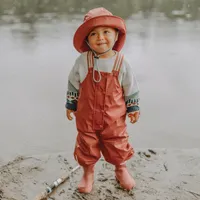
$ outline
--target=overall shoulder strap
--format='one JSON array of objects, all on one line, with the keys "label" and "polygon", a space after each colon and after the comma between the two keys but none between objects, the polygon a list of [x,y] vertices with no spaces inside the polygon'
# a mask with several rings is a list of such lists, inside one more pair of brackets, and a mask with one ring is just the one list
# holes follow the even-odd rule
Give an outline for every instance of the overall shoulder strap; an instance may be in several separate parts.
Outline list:
[{"label": "overall shoulder strap", "polygon": [[124,56],[123,54],[119,53],[117,53],[117,54],[113,68],[113,72],[119,72],[121,68],[123,62]]},{"label": "overall shoulder strap", "polygon": [[94,59],[92,51],[88,51],[87,54],[87,60],[88,68],[93,68],[94,64]]}]

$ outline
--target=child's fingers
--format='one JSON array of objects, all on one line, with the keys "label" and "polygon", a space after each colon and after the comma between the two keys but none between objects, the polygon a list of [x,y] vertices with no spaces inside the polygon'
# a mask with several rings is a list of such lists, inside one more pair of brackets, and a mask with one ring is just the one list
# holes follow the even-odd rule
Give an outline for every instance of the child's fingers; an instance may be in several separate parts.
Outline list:
[{"label": "child's fingers", "polygon": [[74,118],[71,116],[71,112],[72,113],[74,112],[70,110],[67,110],[67,117],[70,121],[71,120]]},{"label": "child's fingers", "polygon": [[136,121],[138,121],[140,114],[141,113],[137,112],[135,114]]},{"label": "child's fingers", "polygon": [[133,114],[131,113],[129,114],[128,115],[129,119],[130,117],[130,122],[133,123],[135,123],[135,118]]},{"label": "child's fingers", "polygon": [[135,123],[136,121],[135,117],[133,115],[131,118],[131,122],[130,120],[131,123]]},{"label": "child's fingers", "polygon": [[72,121],[71,120],[73,119],[70,114],[67,116],[68,120]]},{"label": "child's fingers", "polygon": [[137,112],[135,113],[133,118],[134,118],[132,121],[132,123],[136,123],[139,119],[139,112]]},{"label": "child's fingers", "polygon": [[130,117],[130,122],[133,123],[137,122],[139,118],[140,113],[138,112],[134,112],[136,113],[132,113],[128,114],[129,119]]}]

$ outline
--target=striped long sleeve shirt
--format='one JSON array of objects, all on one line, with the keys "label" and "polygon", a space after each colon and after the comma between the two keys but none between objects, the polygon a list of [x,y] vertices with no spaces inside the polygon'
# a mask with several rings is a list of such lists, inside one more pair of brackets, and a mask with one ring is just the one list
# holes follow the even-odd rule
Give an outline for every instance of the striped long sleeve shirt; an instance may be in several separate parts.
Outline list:
[{"label": "striped long sleeve shirt", "polygon": [[[76,60],[75,63],[70,72],[68,79],[68,88],[65,107],[71,110],[76,111],[79,94],[80,83],[82,83],[86,77],[87,73],[88,73],[87,56],[87,52],[83,52]],[[118,78],[120,84],[123,89],[124,94],[124,98],[126,105],[127,109],[127,113],[133,112],[135,111],[139,111],[139,90],[137,82],[134,74],[132,68],[125,58],[124,58],[121,69],[120,70]],[[110,58],[105,58],[99,59],[98,64],[100,72],[106,72],[111,73],[116,57],[117,56],[114,56]]]}]

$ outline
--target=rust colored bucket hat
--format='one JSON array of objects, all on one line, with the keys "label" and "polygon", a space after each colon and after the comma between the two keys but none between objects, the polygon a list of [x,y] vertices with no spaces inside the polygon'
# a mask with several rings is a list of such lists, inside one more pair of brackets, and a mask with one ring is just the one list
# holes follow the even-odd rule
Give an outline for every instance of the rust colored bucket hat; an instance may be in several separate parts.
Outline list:
[{"label": "rust colored bucket hat", "polygon": [[73,43],[76,50],[81,53],[87,51],[91,50],[90,49],[85,41],[89,33],[95,28],[101,26],[105,26],[118,29],[119,31],[118,39],[115,44],[113,48],[113,50],[120,51],[122,48],[125,42],[126,34],[126,27],[125,23],[123,19],[117,16],[115,16],[110,12],[104,8],[102,7],[100,8],[96,8],[91,10],[85,15],[83,23],[79,26],[75,33],[73,40]]}]

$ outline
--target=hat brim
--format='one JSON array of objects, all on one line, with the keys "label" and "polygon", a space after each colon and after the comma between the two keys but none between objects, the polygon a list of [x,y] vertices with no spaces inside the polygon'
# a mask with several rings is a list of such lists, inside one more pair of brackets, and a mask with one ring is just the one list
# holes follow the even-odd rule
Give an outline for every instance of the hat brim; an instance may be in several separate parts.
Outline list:
[{"label": "hat brim", "polygon": [[90,50],[88,46],[85,41],[86,38],[91,31],[95,28],[101,26],[107,26],[109,27],[118,29],[119,31],[118,39],[115,44],[113,48],[113,50],[120,51],[122,48],[125,42],[126,34],[126,26],[123,19],[119,17],[115,16],[111,16],[109,15],[107,16],[100,16],[92,18],[91,19],[84,22],[76,31],[74,35],[73,42],[75,48],[79,53],[85,52]]}]

